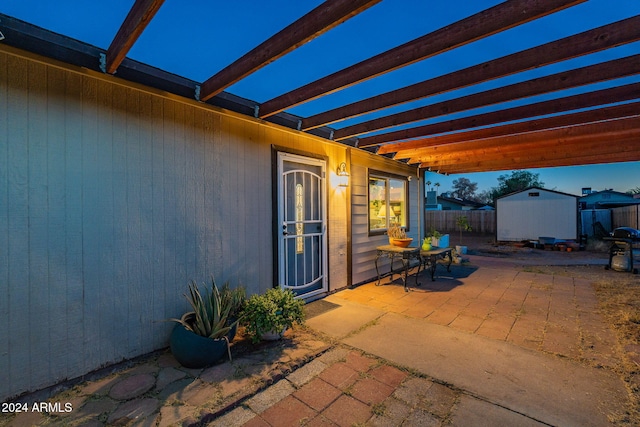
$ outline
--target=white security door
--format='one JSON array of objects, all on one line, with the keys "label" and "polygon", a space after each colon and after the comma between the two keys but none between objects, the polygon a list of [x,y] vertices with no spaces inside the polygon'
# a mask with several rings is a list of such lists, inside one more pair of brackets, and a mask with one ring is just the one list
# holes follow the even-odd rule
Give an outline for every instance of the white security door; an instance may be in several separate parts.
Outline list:
[{"label": "white security door", "polygon": [[279,285],[290,289],[299,296],[304,298],[327,291],[326,264],[327,252],[326,233],[325,161],[286,153],[278,153],[278,216],[279,232],[278,241],[279,273]]}]

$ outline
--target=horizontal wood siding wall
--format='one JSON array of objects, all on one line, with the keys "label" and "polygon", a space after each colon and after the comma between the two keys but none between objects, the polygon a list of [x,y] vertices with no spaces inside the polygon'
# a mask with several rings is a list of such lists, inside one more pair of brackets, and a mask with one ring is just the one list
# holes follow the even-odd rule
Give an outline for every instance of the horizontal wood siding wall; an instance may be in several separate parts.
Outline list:
[{"label": "horizontal wood siding wall", "polygon": [[447,211],[425,211],[425,228],[428,233],[433,228],[442,233],[447,233],[451,234],[460,232],[456,222],[460,216],[466,216],[472,229],[472,233],[495,234],[496,230],[496,211],[474,210],[473,211],[451,210]]},{"label": "horizontal wood siding wall", "polygon": [[629,227],[640,230],[640,205],[633,205],[635,206],[630,206],[615,208],[611,208],[612,220],[612,228],[614,229],[620,227]]},{"label": "horizontal wood siding wall", "polygon": [[[422,207],[419,194],[420,182],[416,176],[416,169],[389,160],[364,151],[353,150],[351,155],[352,167],[351,179],[352,183],[351,189],[352,249],[352,283],[357,284],[376,279],[376,272],[374,264],[377,246],[389,244],[387,235],[369,236],[368,229],[368,173],[369,169],[400,175],[413,177],[409,184],[409,216],[410,226],[407,235],[415,239],[412,245],[417,245],[419,237],[423,232],[421,228],[422,217],[417,217]],[[379,263],[384,269],[388,264],[387,260],[381,258]]]},{"label": "horizontal wood siding wall", "polygon": [[[106,365],[166,347],[172,324],[163,320],[181,315],[188,307],[183,296],[189,279],[207,283],[213,273],[218,283],[244,284],[250,293],[262,292],[273,285],[272,222],[272,143],[331,156],[328,171],[345,159],[346,148],[294,131],[134,85],[128,85],[119,79],[0,49],[0,318],[4,326],[0,328],[0,400],[76,377]],[[330,241],[338,250],[330,250],[331,281],[337,286],[346,286],[346,194],[332,193],[330,201],[338,208],[329,210]]]}]

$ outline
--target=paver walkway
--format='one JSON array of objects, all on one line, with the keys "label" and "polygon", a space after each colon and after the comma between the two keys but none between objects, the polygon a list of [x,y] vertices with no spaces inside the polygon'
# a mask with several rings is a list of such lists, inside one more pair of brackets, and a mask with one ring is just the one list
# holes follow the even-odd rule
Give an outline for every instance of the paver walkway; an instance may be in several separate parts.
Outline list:
[{"label": "paver walkway", "polygon": [[[220,364],[204,369],[190,369],[182,367],[167,350],[136,361],[133,366],[116,368],[113,373],[97,373],[90,379],[60,393],[38,393],[26,396],[18,401],[26,403],[25,410],[12,414],[0,414],[0,425],[21,427],[43,425],[86,426],[121,425],[160,426],[193,425],[217,418],[219,414],[226,412],[250,396],[275,383],[331,348],[328,341],[319,340],[315,334],[300,330],[288,334],[286,340],[251,346],[247,340],[234,343],[233,361],[223,360]],[[43,403],[53,405],[43,410],[33,410]]]}]

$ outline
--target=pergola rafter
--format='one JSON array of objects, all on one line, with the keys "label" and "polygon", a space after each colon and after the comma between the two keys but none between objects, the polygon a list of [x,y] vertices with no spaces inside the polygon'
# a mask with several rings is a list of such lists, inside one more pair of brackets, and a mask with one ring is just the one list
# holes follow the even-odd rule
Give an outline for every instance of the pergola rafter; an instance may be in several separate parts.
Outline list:
[{"label": "pergola rafter", "polygon": [[491,106],[500,103],[577,87],[628,76],[640,73],[640,54],[615,60],[571,70],[465,96],[386,116],[344,128],[335,131],[334,139],[338,141],[355,136],[414,122],[481,107]]},{"label": "pergola rafter", "polygon": [[[474,173],[478,172],[532,169],[539,168],[602,164],[607,163],[616,163],[640,161],[637,155],[638,145],[634,145],[623,151],[615,153],[602,150],[602,152],[594,154],[585,154],[581,151],[573,155],[560,158],[553,158],[549,156],[524,156],[518,159],[513,158],[509,158],[497,160],[484,160],[471,164],[462,164],[450,167],[443,167],[442,171],[436,168],[432,169],[449,174]],[[620,140],[621,144],[633,143],[633,140]]]},{"label": "pergola rafter", "polygon": [[136,0],[109,47],[106,56],[106,72],[110,74],[115,73],[117,69],[124,59],[131,48],[163,4],[165,0]]},{"label": "pergola rafter", "polygon": [[289,108],[388,72],[508,29],[583,2],[586,0],[511,0],[490,8],[450,25],[339,71],[263,103],[260,107],[259,117],[265,118]]},{"label": "pergola rafter", "polygon": [[201,85],[200,100],[205,101],[211,98],[233,84],[307,42],[377,3],[382,0],[327,0],[319,6],[262,43],[258,46],[208,79]]},{"label": "pergola rafter", "polygon": [[547,153],[525,153],[506,155],[499,158],[484,158],[469,162],[460,162],[450,165],[433,165],[421,164],[420,166],[440,173],[453,174],[523,169],[568,166],[609,163],[631,162],[640,161],[639,151],[640,147],[637,136],[616,138],[614,142],[623,146],[620,151],[614,152],[603,147],[600,141],[594,141],[598,146],[592,149],[583,145],[576,145],[574,154],[562,153],[561,155],[554,153],[553,149],[549,148]]},{"label": "pergola rafter", "polygon": [[453,146],[464,143],[492,138],[521,134],[576,125],[599,122],[633,116],[637,115],[640,110],[640,101],[627,104],[605,107],[580,112],[537,119],[457,133],[442,135],[421,139],[383,145],[378,149],[377,154],[395,153],[394,159],[406,159],[414,157],[430,147],[443,146]]},{"label": "pergola rafter", "polygon": [[471,157],[484,153],[503,153],[512,150],[520,151],[523,146],[534,147],[538,144],[552,143],[557,144],[565,144],[573,140],[585,140],[596,137],[610,137],[640,132],[640,114],[634,116],[600,122],[569,126],[553,129],[489,138],[456,144],[448,144],[424,149],[423,154],[415,156],[422,162],[439,162],[456,159],[463,155]]},{"label": "pergola rafter", "polygon": [[640,99],[640,83],[633,83],[625,85],[569,96],[481,114],[400,130],[362,138],[358,142],[358,147],[362,148],[385,143],[398,142],[415,138],[421,138],[431,135],[457,131],[525,119],[575,110]]},{"label": "pergola rafter", "polygon": [[[409,162],[443,172],[451,173],[472,168],[485,168],[485,170],[499,170],[501,164],[511,169],[526,165],[539,163],[549,165],[553,162],[560,162],[579,156],[602,156],[614,154],[627,161],[640,160],[640,115],[586,124],[491,138],[455,144],[449,144],[423,149],[421,154],[418,150]],[[612,152],[610,144],[615,145],[616,150]],[[609,142],[603,145],[603,139]]]},{"label": "pergola rafter", "polygon": [[512,54],[392,91],[372,97],[302,119],[302,130],[309,130],[397,105],[480,83],[562,61],[593,53],[610,48],[640,40],[640,15],[624,20]]}]

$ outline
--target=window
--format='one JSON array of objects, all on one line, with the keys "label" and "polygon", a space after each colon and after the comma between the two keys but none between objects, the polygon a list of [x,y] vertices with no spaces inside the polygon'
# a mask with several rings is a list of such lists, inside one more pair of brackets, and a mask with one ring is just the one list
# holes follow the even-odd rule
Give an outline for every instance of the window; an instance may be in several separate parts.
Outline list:
[{"label": "window", "polygon": [[397,223],[404,227],[408,227],[407,212],[408,188],[406,179],[398,177],[386,176],[382,174],[371,173],[369,177],[369,232],[372,234],[381,234],[385,232],[391,224]]}]

